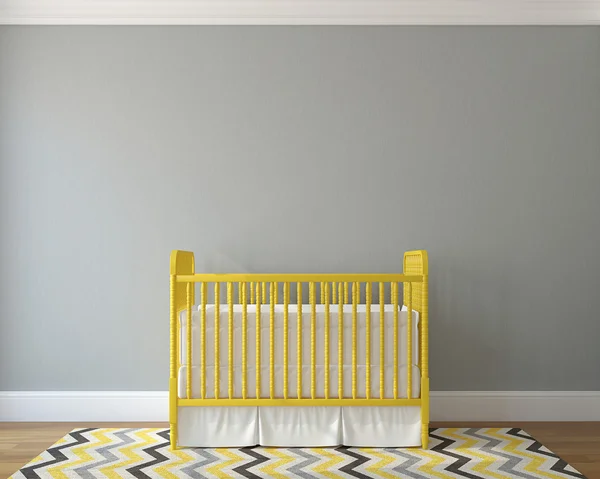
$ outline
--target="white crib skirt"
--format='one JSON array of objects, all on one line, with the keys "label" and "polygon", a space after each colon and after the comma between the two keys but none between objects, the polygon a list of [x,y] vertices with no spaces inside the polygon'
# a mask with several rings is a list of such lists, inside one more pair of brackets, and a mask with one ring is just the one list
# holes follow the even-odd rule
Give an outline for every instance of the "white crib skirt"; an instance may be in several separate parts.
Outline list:
[{"label": "white crib skirt", "polygon": [[260,406],[262,407],[178,407],[178,445],[184,447],[242,447],[255,445],[285,447],[321,447],[342,445],[360,447],[408,447],[421,445],[421,424],[420,407],[298,407],[294,406],[286,407]]}]

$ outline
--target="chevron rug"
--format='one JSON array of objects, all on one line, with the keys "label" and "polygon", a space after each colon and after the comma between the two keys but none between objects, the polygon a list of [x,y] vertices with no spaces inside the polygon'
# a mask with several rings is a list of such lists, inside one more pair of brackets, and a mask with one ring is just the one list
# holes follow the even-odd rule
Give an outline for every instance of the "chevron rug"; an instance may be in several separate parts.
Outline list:
[{"label": "chevron rug", "polygon": [[112,478],[269,478],[301,478],[306,479],[329,478],[493,478],[584,478],[581,474],[520,429],[481,428],[473,429],[445,428],[431,429],[429,449],[323,448],[268,448],[258,447],[234,449],[182,449],[174,451],[169,450],[169,430],[152,428],[114,429],[87,428],[74,430],[17,472],[10,478]]}]

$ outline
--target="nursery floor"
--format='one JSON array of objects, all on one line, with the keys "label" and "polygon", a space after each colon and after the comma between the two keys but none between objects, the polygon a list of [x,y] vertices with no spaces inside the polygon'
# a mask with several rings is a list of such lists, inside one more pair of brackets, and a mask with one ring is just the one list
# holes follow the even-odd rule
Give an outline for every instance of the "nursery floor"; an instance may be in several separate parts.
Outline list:
[{"label": "nursery floor", "polygon": [[[524,429],[528,433],[583,474],[589,479],[600,479],[600,422],[587,422],[567,423],[563,422],[475,423],[432,423],[431,427],[511,427]],[[165,428],[169,425],[165,423],[0,423],[0,479],[8,477],[39,454],[75,428],[106,427]]]}]

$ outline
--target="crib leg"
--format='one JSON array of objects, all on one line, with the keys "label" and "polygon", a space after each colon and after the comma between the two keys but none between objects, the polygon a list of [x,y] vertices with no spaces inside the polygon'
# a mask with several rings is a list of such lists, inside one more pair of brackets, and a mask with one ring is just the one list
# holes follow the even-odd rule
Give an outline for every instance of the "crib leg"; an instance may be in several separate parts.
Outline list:
[{"label": "crib leg", "polygon": [[177,428],[176,424],[171,423],[170,426],[170,449],[172,450],[176,450],[177,448]]},{"label": "crib leg", "polygon": [[430,416],[429,409],[429,377],[421,377],[421,418],[422,430],[421,434],[422,440],[422,448],[427,450],[429,439],[429,420]]},{"label": "crib leg", "polygon": [[422,424],[422,448],[424,449],[428,449],[429,433],[429,424]]}]

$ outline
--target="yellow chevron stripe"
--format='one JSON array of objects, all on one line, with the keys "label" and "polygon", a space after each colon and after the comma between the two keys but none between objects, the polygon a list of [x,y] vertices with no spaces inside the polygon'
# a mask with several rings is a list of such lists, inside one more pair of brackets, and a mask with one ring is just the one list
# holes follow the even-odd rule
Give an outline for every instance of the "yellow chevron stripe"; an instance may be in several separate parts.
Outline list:
[{"label": "yellow chevron stripe", "polygon": [[260,450],[260,453],[266,455],[268,454],[279,458],[280,459],[259,469],[263,473],[269,474],[269,476],[282,479],[286,479],[290,475],[288,474],[279,472],[275,469],[285,466],[298,458],[298,456],[290,456],[285,454],[285,449],[273,448],[265,448]]},{"label": "yellow chevron stripe", "polygon": [[371,448],[366,448],[358,450],[361,451],[369,455],[371,455],[380,459],[380,461],[367,468],[366,466],[366,470],[371,474],[389,479],[396,479],[397,475],[390,474],[384,471],[384,467],[385,468],[395,461],[398,458],[380,449]]},{"label": "yellow chevron stripe", "polygon": [[205,471],[210,475],[214,475],[220,479],[227,479],[235,477],[227,474],[223,469],[234,466],[237,463],[243,463],[248,459],[234,454],[232,449],[219,448],[214,451],[224,456],[229,458],[229,461],[221,461],[215,465],[209,468]]},{"label": "yellow chevron stripe", "polygon": [[[162,477],[170,479],[179,479],[181,476],[177,474],[176,470],[174,474],[170,469],[187,464],[194,461],[194,457],[190,456],[183,451],[185,450],[178,449],[174,450],[170,450],[169,453],[177,457],[179,460],[176,461],[170,460],[153,470]],[[164,456],[166,451],[161,451]]]},{"label": "yellow chevron stripe", "polygon": [[132,433],[136,438],[140,438],[144,441],[136,441],[125,447],[115,450],[127,457],[129,459],[108,465],[100,469],[100,472],[110,479],[121,479],[121,477],[116,470],[124,467],[128,465],[132,465],[144,458],[135,452],[136,449],[142,449],[149,446],[159,441],[157,439],[150,436],[148,436],[148,429],[141,429]]},{"label": "yellow chevron stripe", "polygon": [[435,470],[436,467],[442,464],[446,461],[446,458],[440,455],[430,453],[426,450],[420,449],[411,449],[410,452],[413,455],[420,456],[424,458],[429,459],[429,461],[418,467],[418,470],[430,475],[444,479],[455,479],[455,476],[451,474],[447,474],[442,471]]},{"label": "yellow chevron stripe", "polygon": [[540,468],[548,459],[525,451],[518,450],[518,447],[526,441],[515,436],[501,435],[498,428],[490,428],[485,430],[485,433],[504,441],[509,441],[509,443],[505,449],[513,455],[517,455],[530,460],[530,462],[524,466],[524,470],[528,472],[544,476],[553,479],[562,479],[564,476],[559,475],[544,471]]},{"label": "yellow chevron stripe", "polygon": [[327,477],[334,479],[343,478],[347,477],[345,474],[344,476],[337,474],[335,471],[329,470],[333,467],[347,459],[348,458],[339,454],[332,453],[331,450],[326,449],[322,448],[309,449],[320,456],[323,456],[329,459],[328,461],[321,464],[316,463],[313,467],[313,471]]},{"label": "yellow chevron stripe", "polygon": [[94,450],[99,447],[112,441],[112,439],[103,435],[102,430],[97,430],[90,434],[96,439],[96,440],[69,449],[70,454],[77,456],[78,460],[73,459],[68,461],[62,462],[53,467],[48,469],[48,473],[54,478],[61,479],[67,479],[70,477],[63,472],[66,469],[71,469],[79,465],[94,462],[94,458],[86,451],[90,449]]},{"label": "yellow chevron stripe", "polygon": [[449,428],[444,431],[444,435],[448,436],[456,440],[464,443],[458,448],[459,454],[467,457],[472,456],[480,460],[469,461],[466,466],[479,473],[483,473],[486,478],[488,476],[502,479],[506,477],[504,474],[500,474],[487,468],[491,465],[498,462],[498,457],[491,456],[480,452],[474,447],[479,440],[473,437],[461,435],[456,428]]}]

